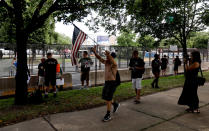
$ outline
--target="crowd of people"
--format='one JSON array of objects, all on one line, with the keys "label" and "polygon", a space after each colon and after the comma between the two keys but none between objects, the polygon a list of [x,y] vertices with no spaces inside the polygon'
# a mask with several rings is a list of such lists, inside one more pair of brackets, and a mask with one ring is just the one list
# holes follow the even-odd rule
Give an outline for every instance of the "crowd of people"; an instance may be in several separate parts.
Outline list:
[{"label": "crowd of people", "polygon": [[[200,54],[197,50],[191,53],[190,58],[184,59],[184,63],[186,72],[185,78],[186,77],[183,90],[178,102],[178,104],[182,105],[186,105],[190,108],[186,109],[187,112],[200,113],[199,106],[199,101],[197,92],[198,86],[198,80],[197,82],[198,73],[201,68],[201,63]],[[106,59],[102,58],[96,51],[96,46],[90,50],[95,54],[95,56],[98,60],[105,65],[105,72],[104,70],[105,77],[105,81],[104,86],[102,92],[102,97],[106,102],[107,111],[103,119],[104,122],[111,120],[111,111],[113,105],[113,113],[117,112],[120,105],[118,102],[113,99],[113,97],[118,85],[117,83],[119,75],[118,70],[117,64],[115,60],[117,54],[113,52],[105,51]],[[39,90],[44,90],[45,98],[48,98],[49,88],[52,85],[53,95],[55,97],[57,96],[56,85],[56,78],[62,79],[62,71],[59,65],[57,59],[53,58],[51,53],[47,53],[47,59],[43,58],[42,57],[41,62],[38,66],[38,86]],[[145,71],[145,64],[144,60],[140,58],[137,50],[132,52],[132,57],[130,60],[129,65],[129,69],[131,72],[132,86],[136,94],[134,101],[135,104],[140,104],[141,102],[140,98],[140,94],[142,87],[142,81],[143,75]],[[152,72],[154,76],[154,79],[150,86],[153,88],[160,88],[158,82],[159,84],[159,80],[161,69],[162,71],[162,75],[165,76],[167,67],[169,62],[167,57],[165,54],[161,60],[159,54],[155,54],[151,64],[152,68]],[[91,59],[88,55],[88,51],[85,51],[82,58],[79,61],[81,69],[81,80],[82,88],[84,88],[84,84],[86,81],[86,89],[89,85],[89,77],[90,67],[93,63]],[[178,67],[182,64],[178,56],[173,60],[175,76],[178,74]],[[16,61],[14,58],[13,65],[18,66]]]},{"label": "crowd of people", "polygon": [[[43,58],[42,57],[41,62],[38,66],[38,92],[43,91],[44,93],[44,97],[47,98],[48,98],[48,94],[50,90],[50,85],[52,88],[53,96],[56,97],[57,95],[56,80],[57,78],[62,79],[62,75],[61,77],[62,71],[59,65],[57,60],[56,59],[52,57],[52,53],[47,53],[47,59]],[[14,63],[15,65],[15,62]]]},{"label": "crowd of people", "polygon": [[[200,53],[197,51],[195,51],[191,53],[191,57],[188,59],[184,59],[184,61],[186,72],[186,77],[183,90],[178,102],[179,105],[186,105],[190,107],[184,111],[195,113],[200,113],[199,106],[199,101],[197,92],[198,86],[198,80],[197,82],[198,73],[201,68],[201,64]],[[100,56],[98,55],[96,51],[96,46],[95,48],[94,46],[93,51],[97,59],[99,59],[101,63],[105,64],[105,82],[102,93],[102,97],[105,101],[106,99],[107,108],[107,112],[103,119],[104,122],[111,120],[111,116],[110,113],[112,104],[113,106],[113,113],[115,113],[118,109],[120,105],[120,104],[114,101],[113,98],[114,93],[117,89],[115,85],[117,68],[117,65],[114,59],[116,56],[115,52],[110,54],[109,50],[105,52],[106,58],[106,60],[105,60]],[[136,96],[134,101],[135,105],[140,103],[140,92],[142,88],[142,81],[143,75],[145,71],[145,62],[138,55],[138,51],[134,50],[132,54],[132,59],[131,57],[129,65],[131,72],[132,86],[136,93]],[[154,55],[154,59],[152,62],[152,71],[155,78],[151,84],[152,88],[159,88],[158,82],[159,80],[160,74],[161,69],[162,71],[162,75],[166,75],[166,69],[168,64],[168,60],[165,54],[161,60],[160,61],[160,56],[157,54]],[[178,68],[181,64],[181,62],[178,56],[175,56],[177,57],[173,60],[175,75],[179,74],[178,73]]]}]

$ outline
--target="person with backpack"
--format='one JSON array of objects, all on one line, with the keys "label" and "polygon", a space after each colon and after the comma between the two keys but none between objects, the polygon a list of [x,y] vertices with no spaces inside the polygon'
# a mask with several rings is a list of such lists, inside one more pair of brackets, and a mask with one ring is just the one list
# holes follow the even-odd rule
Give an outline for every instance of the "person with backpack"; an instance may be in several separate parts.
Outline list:
[{"label": "person with backpack", "polygon": [[173,62],[174,64],[174,75],[177,75],[178,73],[178,67],[181,66],[181,62],[178,55],[177,57],[176,55],[176,57]]},{"label": "person with backpack", "polygon": [[161,65],[162,75],[165,76],[166,75],[166,71],[168,63],[168,60],[166,55],[164,55],[162,59],[161,57]]},{"label": "person with backpack", "polygon": [[131,70],[132,86],[135,90],[136,96],[135,101],[134,99],[135,104],[139,104],[140,102],[140,92],[142,88],[141,82],[142,80],[142,76],[145,70],[144,66],[145,64],[143,60],[139,57],[138,56],[138,51],[134,50],[136,51],[133,51],[132,58],[131,57],[129,65],[130,67],[129,69]]},{"label": "person with backpack", "polygon": [[152,65],[151,63],[152,69],[152,73],[154,74],[155,78],[152,83],[151,86],[152,84],[152,88],[159,88],[158,83],[160,75],[160,68],[161,64],[160,59],[158,54],[155,54],[154,56],[154,60],[152,60]]},{"label": "person with backpack", "polygon": [[107,108],[107,112],[103,119],[104,122],[111,120],[111,115],[110,115],[112,104],[113,106],[113,113],[117,112],[118,108],[119,108],[120,104],[114,101],[113,98],[114,92],[116,91],[117,83],[119,83],[115,80],[119,79],[115,77],[119,76],[117,69],[117,64],[114,59],[116,56],[117,55],[113,52],[112,51],[111,55],[109,51],[105,51],[106,60],[105,60],[100,56],[99,56],[96,51],[96,47],[95,45],[93,49],[92,47],[92,51],[95,55],[98,60],[105,65],[105,84],[103,88],[102,95],[102,100],[103,98],[106,102]]}]

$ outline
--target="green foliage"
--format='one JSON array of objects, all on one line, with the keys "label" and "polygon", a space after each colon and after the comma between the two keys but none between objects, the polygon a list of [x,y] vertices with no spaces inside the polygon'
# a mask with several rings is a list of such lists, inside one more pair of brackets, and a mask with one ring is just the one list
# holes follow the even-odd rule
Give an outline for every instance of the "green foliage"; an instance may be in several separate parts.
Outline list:
[{"label": "green foliage", "polygon": [[196,32],[198,33],[194,33],[193,36],[191,36],[189,40],[188,39],[189,45],[190,48],[207,49],[208,47],[209,33],[209,32]]},{"label": "green foliage", "polygon": [[8,19],[7,20],[9,21],[5,22],[2,22],[0,25],[0,42],[3,43],[9,43],[14,44],[16,42],[15,37],[15,29],[13,24],[9,22],[11,21]]},{"label": "green foliage", "polygon": [[171,44],[172,45],[177,45],[180,49],[182,47],[178,40],[177,40],[174,38],[169,38],[167,39],[163,39],[160,43],[161,48],[162,47],[166,47],[169,48]]},{"label": "green foliage", "polygon": [[[187,47],[190,48],[206,49],[207,49],[208,46],[209,32],[191,32],[187,41]],[[181,44],[174,38],[167,38],[169,39],[164,39],[160,42],[160,46],[163,47],[167,47],[167,48],[171,45],[176,45],[180,48],[182,48]]]},{"label": "green foliage", "polygon": [[132,29],[137,33],[139,33],[143,36],[150,34],[151,35],[155,38],[158,38],[159,40],[171,38],[175,38],[182,46],[184,49],[184,53],[188,52],[186,51],[187,41],[191,32],[201,31],[201,30],[205,29],[205,26],[202,20],[202,18],[205,14],[206,10],[208,10],[208,4],[209,3],[204,0],[148,0],[134,0],[134,4],[130,2],[126,7],[127,11],[127,12],[131,18],[126,27],[128,27]]},{"label": "green foliage", "polygon": [[137,39],[137,41],[139,44],[143,49],[148,51],[156,47],[154,45],[155,41],[154,38],[150,35],[145,35],[147,36],[142,36]]},{"label": "green foliage", "polygon": [[59,44],[72,44],[72,42],[71,38],[63,34],[60,34],[55,32],[53,35],[53,40],[54,42],[52,43]]},{"label": "green foliage", "polygon": [[[28,42],[30,44],[35,44],[38,46],[44,44],[71,44],[71,39],[68,37],[62,34],[55,32],[55,23],[54,18],[50,17],[47,21],[42,27],[30,34]],[[2,24],[0,26],[0,42],[3,43],[9,43],[13,44],[16,42],[15,33],[16,35],[15,28],[14,24],[11,23],[11,18],[10,20],[9,18],[7,22],[2,22]]]},{"label": "green foliage", "polygon": [[129,32],[122,32],[118,38],[117,36],[117,42],[119,46],[137,46],[138,45],[136,41],[135,43],[136,35],[136,34]]}]

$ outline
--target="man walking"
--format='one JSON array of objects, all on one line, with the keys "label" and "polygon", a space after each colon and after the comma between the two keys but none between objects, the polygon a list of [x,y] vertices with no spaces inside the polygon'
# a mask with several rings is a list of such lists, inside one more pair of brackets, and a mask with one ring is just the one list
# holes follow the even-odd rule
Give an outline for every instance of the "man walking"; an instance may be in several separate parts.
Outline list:
[{"label": "man walking", "polygon": [[116,56],[116,54],[114,53],[109,54],[111,53],[109,51],[105,51],[106,60],[105,60],[100,56],[99,56],[96,51],[96,47],[95,45],[93,49],[92,47],[92,50],[94,53],[97,59],[99,59],[99,61],[105,65],[105,83],[102,94],[102,97],[105,101],[106,99],[107,111],[107,112],[105,116],[104,117],[103,121],[106,122],[112,119],[110,114],[112,105],[113,105],[113,113],[117,112],[118,108],[120,105],[120,104],[113,101],[113,96],[116,89],[116,84],[115,84],[117,69],[117,65],[114,59]]},{"label": "man walking", "polygon": [[56,59],[52,58],[52,54],[51,53],[47,53],[47,59],[44,64],[45,68],[45,86],[46,84],[45,98],[48,98],[49,86],[51,85],[53,89],[54,97],[56,97],[56,67],[58,63]]},{"label": "man walking", "polygon": [[160,75],[160,69],[161,63],[159,59],[160,59],[158,54],[155,54],[154,56],[154,60],[152,60],[152,73],[154,74],[155,78],[152,83],[151,86],[152,84],[152,88],[159,88],[158,83]]},{"label": "man walking", "polygon": [[134,100],[135,104],[139,104],[140,102],[140,91],[142,87],[141,83],[142,79],[142,74],[143,74],[145,69],[144,66],[145,65],[144,61],[140,58],[138,56],[138,51],[135,50],[132,55],[132,59],[131,57],[129,65],[130,67],[129,69],[131,70],[132,86],[135,90],[136,94],[136,99]]},{"label": "man walking", "polygon": [[83,58],[80,59],[79,63],[81,63],[81,78],[82,88],[84,87],[84,83],[86,80],[86,89],[89,85],[89,77],[90,67],[93,63],[90,57],[88,57],[88,53],[89,52],[85,51],[83,53]]},{"label": "man walking", "polygon": [[179,58],[179,56],[175,56],[177,57],[173,60],[174,66],[174,75],[178,75],[178,68],[181,64],[181,62]]}]

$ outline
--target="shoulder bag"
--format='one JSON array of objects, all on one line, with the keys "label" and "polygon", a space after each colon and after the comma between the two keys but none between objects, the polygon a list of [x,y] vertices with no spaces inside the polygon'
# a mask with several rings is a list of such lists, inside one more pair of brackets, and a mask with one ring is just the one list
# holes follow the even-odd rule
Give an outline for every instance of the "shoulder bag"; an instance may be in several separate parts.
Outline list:
[{"label": "shoulder bag", "polygon": [[206,80],[203,76],[202,70],[201,69],[201,65],[199,69],[201,73],[201,76],[198,76],[197,80],[198,78],[198,86],[203,86]]}]

